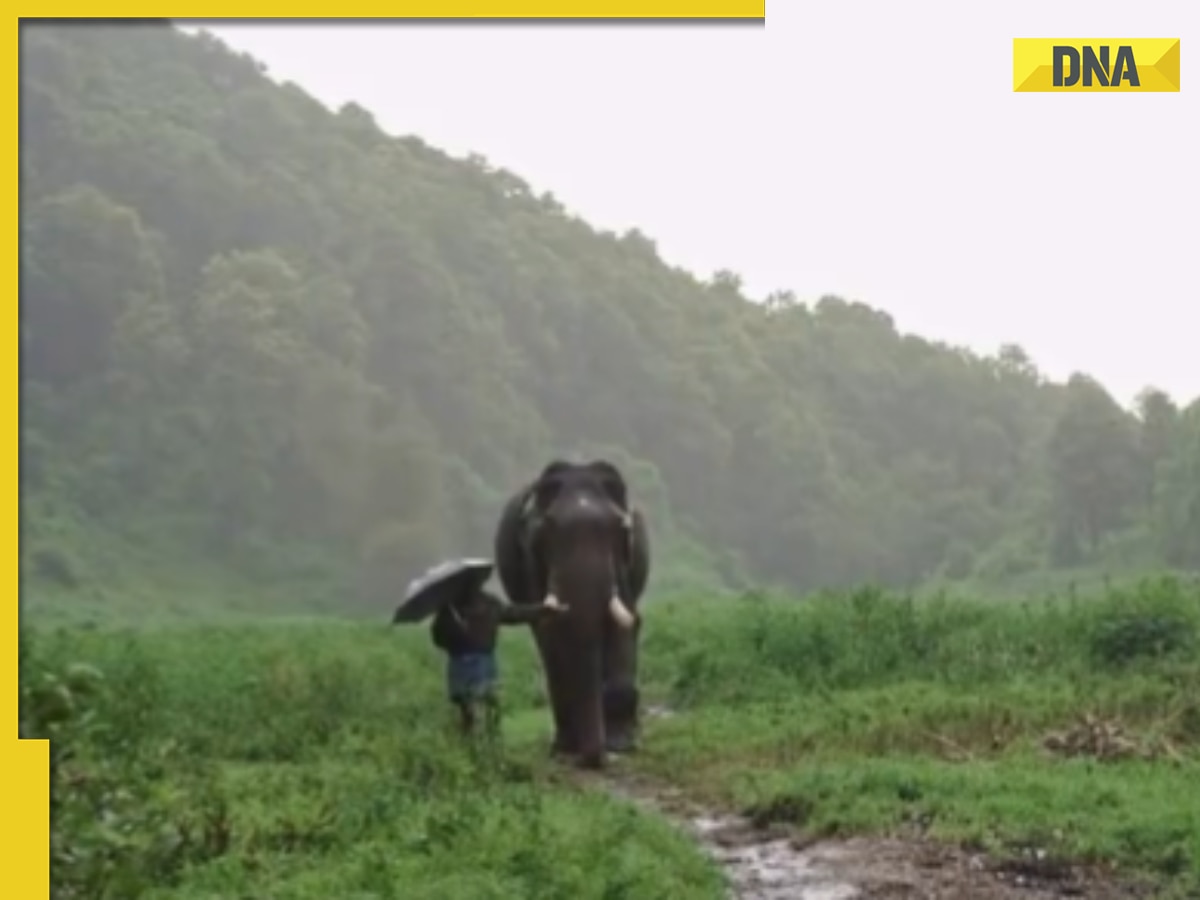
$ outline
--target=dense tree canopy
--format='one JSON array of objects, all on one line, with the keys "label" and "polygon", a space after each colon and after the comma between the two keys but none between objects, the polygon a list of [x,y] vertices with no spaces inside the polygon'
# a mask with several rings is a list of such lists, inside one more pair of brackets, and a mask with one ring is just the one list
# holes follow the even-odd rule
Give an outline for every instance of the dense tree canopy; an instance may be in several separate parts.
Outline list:
[{"label": "dense tree canopy", "polygon": [[51,574],[56,525],[67,518],[108,533],[149,533],[229,567],[293,566],[320,556],[376,597],[446,552],[485,552],[503,495],[558,453],[606,454],[628,468],[669,559],[694,572],[710,561],[722,575],[808,588],[870,579],[909,585],[935,576],[1002,575],[1052,564],[1077,565],[1119,552],[1200,568],[1200,409],[1148,390],[1137,411],[1125,411],[1090,377],[1052,385],[1017,346],[986,357],[899,333],[887,314],[831,296],[807,306],[785,291],[753,304],[730,272],[704,280],[664,264],[646,235],[601,233],[482,158],[453,159],[413,137],[391,138],[353,103],[334,112],[209,36],[190,37],[164,25],[27,27],[22,42],[22,358],[25,506],[42,574]]}]

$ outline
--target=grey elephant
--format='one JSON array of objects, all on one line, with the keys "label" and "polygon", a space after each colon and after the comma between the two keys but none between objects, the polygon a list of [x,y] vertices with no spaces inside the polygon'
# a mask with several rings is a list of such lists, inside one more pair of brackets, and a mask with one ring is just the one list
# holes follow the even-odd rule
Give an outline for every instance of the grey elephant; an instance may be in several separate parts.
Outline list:
[{"label": "grey elephant", "polygon": [[518,606],[559,603],[567,608],[561,615],[540,620],[532,626],[542,663],[555,726],[553,753],[573,758],[583,768],[603,768],[607,752],[628,752],[636,748],[639,712],[638,655],[642,621],[638,609],[650,573],[650,547],[645,515],[629,503],[627,482],[618,468],[605,460],[587,463],[551,462],[534,480],[512,496],[504,508],[495,533],[494,557],[500,581],[510,602]]}]

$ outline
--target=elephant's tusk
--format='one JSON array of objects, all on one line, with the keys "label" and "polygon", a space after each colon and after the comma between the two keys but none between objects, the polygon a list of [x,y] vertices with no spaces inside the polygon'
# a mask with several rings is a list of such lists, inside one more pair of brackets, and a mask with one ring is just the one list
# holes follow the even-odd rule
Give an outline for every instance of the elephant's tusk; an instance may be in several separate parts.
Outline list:
[{"label": "elephant's tusk", "polygon": [[631,529],[633,524],[633,517],[630,511],[624,509],[610,499],[609,504],[610,508],[618,518],[623,528],[627,529]]},{"label": "elephant's tusk", "polygon": [[614,595],[610,601],[609,610],[617,624],[623,628],[630,629],[636,624],[636,618],[629,610],[621,600],[619,596]]},{"label": "elephant's tusk", "polygon": [[543,600],[543,606],[549,609],[560,610],[564,608],[558,599],[557,594],[557,577],[554,571],[548,572],[548,579],[547,590]]}]

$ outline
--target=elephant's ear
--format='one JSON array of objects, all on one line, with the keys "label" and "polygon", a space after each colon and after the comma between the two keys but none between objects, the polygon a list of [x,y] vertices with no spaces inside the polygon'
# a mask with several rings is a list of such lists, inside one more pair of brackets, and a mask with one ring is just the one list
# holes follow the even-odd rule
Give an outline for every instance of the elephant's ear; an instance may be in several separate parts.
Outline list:
[{"label": "elephant's ear", "polygon": [[639,540],[645,541],[648,526],[644,509],[638,504],[632,504],[629,510],[628,546],[631,559],[635,551],[635,546]]},{"label": "elephant's ear", "polygon": [[519,519],[523,527],[523,531],[527,531],[531,525],[535,523],[539,516],[536,503],[535,481],[524,488],[519,507]]}]

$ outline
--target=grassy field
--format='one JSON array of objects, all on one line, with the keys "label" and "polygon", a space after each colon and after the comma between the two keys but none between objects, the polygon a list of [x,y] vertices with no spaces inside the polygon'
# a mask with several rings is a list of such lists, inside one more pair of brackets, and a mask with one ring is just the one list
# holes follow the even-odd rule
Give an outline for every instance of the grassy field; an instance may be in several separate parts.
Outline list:
[{"label": "grassy field", "polygon": [[816,835],[913,832],[982,846],[1002,855],[1034,847],[1052,857],[1099,861],[1147,874],[1189,897],[1200,885],[1200,587],[1166,580],[1096,596],[1002,604],[943,599],[916,603],[867,592],[791,605],[766,601],[742,602],[739,611],[702,607],[661,614],[681,623],[672,633],[655,632],[654,678],[669,688],[669,702],[683,713],[659,724],[640,764],[666,776],[683,777],[691,791],[749,812],[760,822],[789,821]]},{"label": "grassy field", "polygon": [[[548,722],[529,638],[519,629],[503,636],[502,658],[508,714],[502,747],[462,747],[442,695],[441,666],[424,630],[313,620],[86,630],[34,627],[24,662],[25,713],[35,734],[56,734],[56,879],[64,897],[271,898],[716,898],[722,896],[721,873],[669,825],[601,795],[565,784],[545,758]],[[917,833],[984,846],[1001,855],[1033,846],[1054,857],[1095,860],[1152,876],[1181,897],[1200,887],[1200,587],[1167,580],[1090,596],[999,604],[937,597],[915,601],[866,591],[799,602],[766,598],[653,602],[648,611],[643,669],[648,703],[668,705],[676,715],[652,720],[636,768],[680,784],[698,797],[817,834]]]},{"label": "grassy field", "polygon": [[[66,732],[60,746],[79,755],[60,763],[58,874],[85,897],[226,898],[381,898],[401,895],[414,898],[605,898],[640,896],[718,897],[720,874],[669,826],[595,794],[549,787],[543,741],[511,732],[502,748],[465,748],[455,737],[440,683],[440,667],[423,631],[392,632],[381,626],[297,623],[111,632],[62,631],[35,635],[27,681],[44,718],[62,715],[63,682],[73,685],[78,709],[59,726]],[[535,674],[524,634],[509,636],[510,706],[528,710],[535,703]],[[78,670],[81,661],[103,675]]]}]

